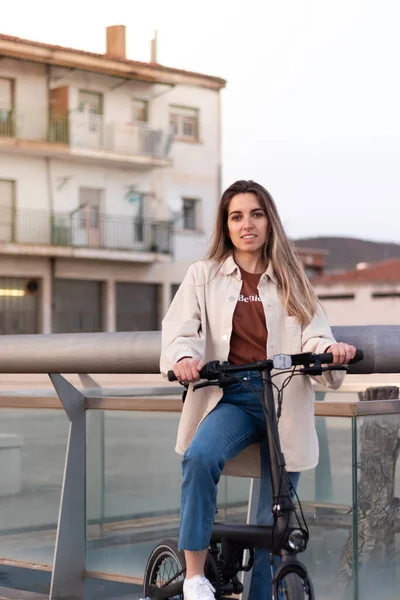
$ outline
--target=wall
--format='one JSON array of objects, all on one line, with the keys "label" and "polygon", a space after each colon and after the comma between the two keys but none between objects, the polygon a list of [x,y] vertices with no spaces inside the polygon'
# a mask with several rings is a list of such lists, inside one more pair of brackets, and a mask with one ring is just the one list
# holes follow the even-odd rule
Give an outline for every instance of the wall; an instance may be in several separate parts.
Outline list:
[{"label": "wall", "polygon": [[327,313],[328,318],[331,325],[391,325],[400,324],[400,297],[396,298],[372,298],[370,294],[375,293],[391,292],[395,291],[400,294],[400,281],[398,285],[378,284],[323,286],[315,286],[314,289],[319,296],[324,295],[355,294],[355,298],[343,300],[322,300],[322,303]]},{"label": "wall", "polygon": [[22,156],[16,156],[8,154],[0,154],[0,179],[4,179],[15,180],[16,207],[21,210],[26,209],[32,209],[49,211],[49,197],[45,159]]},{"label": "wall", "polygon": [[[136,185],[140,191],[151,192],[151,177],[148,172],[130,171],[123,169],[102,167],[94,165],[82,165],[72,162],[51,160],[51,175],[54,200],[54,211],[59,212],[69,212],[77,208],[79,204],[79,187],[100,188],[105,189],[104,198],[104,205],[101,213],[116,216],[134,216],[134,207],[128,201],[126,194],[130,186]],[[148,205],[148,213],[154,212],[153,207]]]},{"label": "wall", "polygon": [[[34,158],[22,154],[22,149],[12,156],[4,152],[0,154],[0,178],[16,180],[16,200],[18,209],[39,209],[44,211],[69,212],[77,208],[79,200],[79,187],[105,188],[103,213],[117,216],[128,217],[134,214],[134,208],[126,198],[127,186],[136,185],[142,192],[152,192],[145,204],[145,217],[162,220],[171,218],[171,210],[181,203],[182,196],[200,199],[198,231],[177,231],[174,241],[174,260],[166,264],[138,265],[113,261],[43,259],[41,263],[47,274],[46,294],[43,309],[43,331],[49,331],[51,298],[50,291],[50,270],[55,264],[56,277],[92,279],[105,282],[105,294],[108,299],[105,317],[107,328],[111,331],[113,324],[111,315],[116,281],[144,281],[161,284],[160,303],[160,315],[164,314],[170,302],[170,286],[181,282],[189,264],[202,258],[206,250],[213,226],[215,209],[219,199],[221,150],[220,145],[220,94],[209,89],[184,86],[153,85],[136,81],[126,82],[118,78],[54,67],[49,70],[49,78],[46,66],[4,59],[0,64],[0,76],[16,78],[16,104],[34,113],[41,110],[47,123],[48,105],[48,85],[52,88],[68,86],[69,111],[77,108],[79,88],[104,94],[104,115],[107,122],[129,123],[132,119],[132,98],[150,99],[149,126],[169,132],[169,105],[174,104],[198,108],[200,140],[195,142],[174,141],[171,150],[172,166],[168,168],[157,168],[146,170],[99,166],[72,160]],[[8,256],[2,261],[0,276],[11,270],[12,276],[33,276],[29,262],[21,258],[17,268],[14,258]]]},{"label": "wall", "polygon": [[44,65],[5,58],[0,61],[0,77],[9,78],[14,80],[14,104],[19,109],[30,112],[38,111],[42,114],[47,115],[48,101],[47,78],[47,67]]},{"label": "wall", "polygon": [[179,86],[166,91],[165,86],[159,86],[158,95],[153,101],[153,111],[157,116],[157,125],[164,128],[169,128],[169,106],[175,104],[199,109],[199,142],[174,140],[171,151],[173,167],[152,172],[154,188],[161,196],[164,189],[165,205],[164,203],[165,218],[171,218],[171,212],[179,208],[182,197],[200,199],[199,231],[177,232],[175,238],[175,260],[192,261],[202,258],[208,245],[214,223],[215,211],[219,200],[220,184],[220,163],[221,159],[220,142],[220,106],[219,93],[208,89]]}]

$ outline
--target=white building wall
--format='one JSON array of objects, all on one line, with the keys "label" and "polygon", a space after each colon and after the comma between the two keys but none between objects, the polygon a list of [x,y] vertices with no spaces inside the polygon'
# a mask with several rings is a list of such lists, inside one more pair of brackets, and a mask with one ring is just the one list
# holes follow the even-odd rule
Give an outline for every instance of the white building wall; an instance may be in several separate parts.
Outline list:
[{"label": "white building wall", "polygon": [[0,153],[0,179],[15,180],[15,192],[16,206],[18,210],[33,209],[49,211],[49,192],[45,160],[41,158],[36,158],[18,155],[5,154]]},{"label": "white building wall", "polygon": [[14,103],[17,110],[16,113],[15,124],[17,136],[26,139],[38,140],[46,139],[48,122],[48,86],[46,72],[47,74],[46,66],[34,63],[27,63],[20,61],[9,59],[3,59],[0,63],[0,77],[9,78],[14,80]]},{"label": "white building wall", "polygon": [[151,176],[150,172],[133,171],[115,168],[81,164],[72,162],[51,160],[51,173],[55,212],[70,212],[79,206],[79,189],[83,187],[99,189],[104,189],[104,204],[101,211],[103,214],[117,216],[134,216],[134,207],[128,202],[127,195],[128,189],[134,185],[142,192],[151,192]]},{"label": "white building wall", "polygon": [[191,262],[202,258],[208,245],[213,227],[216,207],[219,201],[220,181],[220,104],[219,93],[208,89],[178,86],[167,91],[160,89],[159,94],[153,101],[153,110],[157,117],[157,126],[169,128],[169,114],[171,105],[178,105],[199,109],[199,142],[174,140],[171,151],[173,166],[153,173],[154,189],[165,198],[165,218],[171,218],[172,213],[178,211],[183,197],[199,199],[198,231],[176,232],[174,243],[174,258],[178,261]]},{"label": "white building wall", "polygon": [[[33,129],[33,139],[40,142],[42,121],[44,142],[49,108],[48,88],[69,86],[69,110],[77,108],[80,89],[104,94],[104,121],[125,124],[132,122],[132,99],[149,99],[149,127],[169,132],[169,105],[179,105],[199,109],[199,142],[174,141],[171,149],[172,167],[148,169],[104,166],[76,161],[71,158],[67,160],[38,158],[18,153],[12,154],[0,153],[0,178],[16,180],[16,205],[18,210],[28,209],[59,213],[69,213],[79,206],[79,187],[104,188],[104,214],[126,217],[135,215],[135,207],[129,203],[126,194],[129,186],[136,186],[139,191],[149,193],[145,206],[145,217],[160,220],[169,219],[185,197],[199,200],[198,227],[196,231],[177,231],[174,237],[174,256],[170,263],[141,265],[129,263],[83,259],[57,259],[41,258],[39,267],[23,257],[17,259],[7,256],[2,261],[0,273],[26,277],[37,277],[43,279],[42,325],[45,332],[51,331],[51,270],[54,266],[54,277],[94,279],[105,282],[106,297],[104,321],[106,329],[113,329],[113,300],[116,281],[140,281],[161,284],[162,314],[167,310],[171,295],[171,284],[180,284],[190,263],[203,257],[209,242],[220,191],[220,93],[204,88],[182,86],[153,85],[141,82],[124,82],[116,78],[94,74],[5,59],[0,64],[0,77],[15,78],[15,104],[22,114],[33,115],[25,120]],[[36,242],[49,243],[44,239],[36,238]]]},{"label": "white building wall", "polygon": [[5,58],[0,61],[0,77],[14,79],[14,98],[16,107],[29,112],[40,111],[47,115],[48,101],[47,76],[46,78],[47,69],[46,65]]},{"label": "white building wall", "polygon": [[152,84],[138,81],[125,81],[119,78],[93,73],[76,71],[72,73],[69,69],[53,68],[51,72],[50,83],[51,89],[55,88],[69,86],[69,109],[72,111],[78,107],[79,103],[79,91],[83,90],[103,95],[103,114],[107,122],[127,123],[132,122],[132,100],[135,98],[151,100]]},{"label": "white building wall", "polygon": [[322,300],[322,304],[326,312],[331,325],[391,325],[400,324],[400,298],[373,298],[371,294],[376,293],[395,292],[400,293],[400,281],[398,285],[377,284],[324,286],[315,286],[315,290],[318,296],[329,295],[355,294],[355,299],[336,299]]}]

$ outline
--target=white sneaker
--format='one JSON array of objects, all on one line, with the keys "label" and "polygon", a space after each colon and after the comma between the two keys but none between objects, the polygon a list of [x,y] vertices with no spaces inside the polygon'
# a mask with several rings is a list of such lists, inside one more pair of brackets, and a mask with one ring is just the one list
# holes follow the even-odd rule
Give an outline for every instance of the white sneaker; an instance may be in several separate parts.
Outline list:
[{"label": "white sneaker", "polygon": [[185,579],[183,586],[184,600],[215,600],[215,590],[208,580],[208,579],[203,576],[197,575],[189,579]]}]

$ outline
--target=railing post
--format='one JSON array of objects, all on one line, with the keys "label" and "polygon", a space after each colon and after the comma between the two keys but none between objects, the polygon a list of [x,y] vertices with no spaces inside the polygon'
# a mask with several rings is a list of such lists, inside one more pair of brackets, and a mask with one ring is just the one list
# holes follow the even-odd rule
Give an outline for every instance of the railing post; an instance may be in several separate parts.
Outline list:
[{"label": "railing post", "polygon": [[58,522],[54,560],[49,600],[83,600],[84,596],[85,544],[86,513],[85,509],[86,439],[85,397],[73,386],[59,374],[51,374],[50,378],[68,416],[70,424]]},{"label": "railing post", "polygon": [[[86,500],[87,524],[92,523],[98,526],[100,535],[101,535],[105,516],[105,417],[103,409],[99,411],[95,410],[88,413],[87,418],[87,453]],[[84,388],[97,388],[101,394],[101,386],[90,376],[86,374],[80,374],[80,378]]]},{"label": "railing post", "polygon": [[[319,441],[320,457],[318,464],[315,470],[315,502],[332,502],[332,478],[329,445],[326,418],[324,417],[320,417],[316,419],[316,429]],[[326,394],[325,392],[315,392],[316,401],[323,401]]]},{"label": "railing post", "polygon": [[[246,524],[255,524],[258,504],[260,494],[261,480],[260,478],[252,478],[250,482],[250,486],[248,506]],[[241,595],[241,600],[247,600],[249,594],[251,582],[252,574],[253,570],[243,572],[242,580],[243,586],[243,591]],[[246,551],[244,558],[244,562],[246,562],[248,555],[248,551]]]}]

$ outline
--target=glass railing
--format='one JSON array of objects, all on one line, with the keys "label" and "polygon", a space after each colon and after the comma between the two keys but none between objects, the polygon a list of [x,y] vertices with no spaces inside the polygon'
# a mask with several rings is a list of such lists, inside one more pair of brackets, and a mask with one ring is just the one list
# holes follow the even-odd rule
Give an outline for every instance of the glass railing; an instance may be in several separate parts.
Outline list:
[{"label": "glass railing", "polygon": [[[303,473],[300,479],[299,495],[310,531],[310,544],[302,557],[312,576],[318,600],[387,600],[397,598],[400,580],[398,564],[399,547],[398,498],[400,482],[396,466],[400,425],[400,401],[358,402],[354,392],[340,402],[316,402],[317,427],[320,443],[320,461],[317,469]],[[86,543],[85,600],[101,597],[114,598],[139,598],[146,561],[151,550],[161,539],[178,537],[180,490],[180,458],[173,452],[180,407],[180,397],[151,397],[138,399],[123,389],[124,398],[109,397],[103,389],[102,396],[89,395],[86,400]],[[0,399],[0,460],[2,467],[2,481],[0,485],[0,556],[5,580],[35,592],[48,593],[55,550],[58,513],[61,495],[69,422],[57,397],[34,395],[31,409],[25,409],[29,398],[2,392]],[[247,522],[250,479],[223,477],[219,485],[218,520]]]}]

